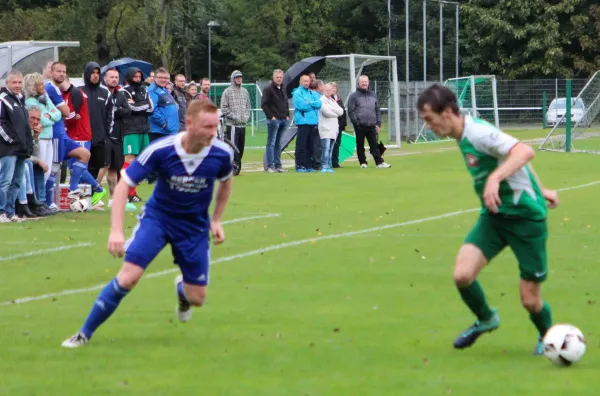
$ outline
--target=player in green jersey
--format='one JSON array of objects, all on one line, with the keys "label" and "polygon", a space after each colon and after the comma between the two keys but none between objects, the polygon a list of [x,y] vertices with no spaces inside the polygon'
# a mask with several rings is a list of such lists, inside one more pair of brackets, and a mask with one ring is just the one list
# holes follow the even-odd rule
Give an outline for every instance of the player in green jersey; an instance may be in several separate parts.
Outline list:
[{"label": "player in green jersey", "polygon": [[478,221],[466,238],[457,255],[454,271],[454,281],[463,300],[477,318],[474,324],[464,331],[454,342],[454,348],[461,349],[471,346],[481,334],[498,329],[500,321],[497,311],[488,305],[481,285],[477,279],[479,272],[508,245],[518,259],[520,274],[520,295],[522,304],[529,313],[530,318],[538,331],[538,340],[533,355],[543,354],[542,338],[552,324],[551,307],[541,298],[541,283],[547,278],[547,208],[555,208],[559,203],[557,192],[543,187],[530,162],[536,153],[531,147],[506,134],[487,122],[470,116],[461,115],[455,95],[446,86],[434,85],[423,92],[418,101],[418,110],[427,127],[440,137],[450,137],[456,140],[469,172],[473,179],[474,189],[481,201],[482,207]]}]

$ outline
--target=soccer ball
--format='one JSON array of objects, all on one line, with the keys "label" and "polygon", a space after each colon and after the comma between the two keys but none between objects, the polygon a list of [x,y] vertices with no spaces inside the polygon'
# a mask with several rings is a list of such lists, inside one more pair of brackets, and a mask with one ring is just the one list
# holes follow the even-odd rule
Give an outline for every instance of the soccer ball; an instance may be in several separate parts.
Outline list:
[{"label": "soccer ball", "polygon": [[77,199],[73,199],[70,203],[70,208],[72,212],[82,212],[87,211],[89,207],[88,200],[83,198],[79,198]]},{"label": "soccer ball", "polygon": [[568,324],[556,324],[549,329],[543,339],[544,349],[544,355],[555,364],[563,366],[569,366],[582,358],[586,350],[586,343],[583,333],[575,326]]}]

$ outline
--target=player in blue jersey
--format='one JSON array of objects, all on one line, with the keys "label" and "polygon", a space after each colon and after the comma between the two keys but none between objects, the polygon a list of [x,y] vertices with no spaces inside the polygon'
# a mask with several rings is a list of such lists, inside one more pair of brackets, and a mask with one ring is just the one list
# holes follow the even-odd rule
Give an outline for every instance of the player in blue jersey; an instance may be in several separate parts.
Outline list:
[{"label": "player in blue jersey", "polygon": [[60,163],[70,157],[69,168],[71,174],[68,198],[73,199],[79,198],[85,196],[79,188],[80,181],[91,185],[93,194],[91,198],[92,205],[96,205],[108,193],[99,184],[87,170],[90,157],[90,152],[85,147],[84,142],[75,142],[67,136],[64,120],[80,116],[74,113],[71,113],[68,104],[64,101],[60,87],[66,77],[66,65],[59,62],[54,62],[51,67],[51,72],[52,80],[46,83],[45,88],[48,97],[62,114],[64,118],[53,124],[53,147],[54,151],[53,160],[53,169],[46,185],[47,195],[47,204],[52,206],[52,190],[54,186],[56,174]]},{"label": "player in blue jersey", "polygon": [[[218,124],[218,108],[210,101],[193,101],[187,109],[186,118],[186,131],[157,140],[150,145],[122,173],[122,177],[115,190],[113,200],[112,225],[108,243],[108,251],[116,257],[125,257],[121,270],[101,291],[81,329],[74,335],[62,343],[63,347],[74,348],[86,345],[98,327],[110,317],[121,301],[140,280],[146,268],[167,244],[171,245],[175,263],[180,267],[181,273],[175,280],[177,299],[176,311],[180,321],[185,322],[191,318],[192,306],[203,306],[209,280],[210,238],[211,234],[215,244],[223,243],[225,236],[221,220],[231,192],[233,152],[227,145],[215,138]],[[159,179],[155,189],[145,206],[130,239],[125,243],[123,231],[123,221],[129,188],[135,186],[153,172],[157,172]],[[208,211],[213,197],[213,185],[216,180],[220,181],[216,191],[214,212],[211,220]]]}]

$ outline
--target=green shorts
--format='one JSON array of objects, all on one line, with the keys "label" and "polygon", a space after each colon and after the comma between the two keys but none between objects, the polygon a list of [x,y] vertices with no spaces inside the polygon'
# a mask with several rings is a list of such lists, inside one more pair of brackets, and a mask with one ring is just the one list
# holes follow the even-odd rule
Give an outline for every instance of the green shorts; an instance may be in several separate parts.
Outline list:
[{"label": "green shorts", "polygon": [[520,277],[526,281],[542,282],[546,279],[548,271],[547,264],[547,224],[546,220],[537,221],[519,218],[508,218],[486,214],[482,214],[476,224],[467,236],[465,242],[477,246],[483,253],[489,262],[508,245],[514,253],[519,263]]},{"label": "green shorts", "polygon": [[148,134],[129,134],[124,136],[123,145],[123,155],[139,155],[149,144],[149,138]]}]

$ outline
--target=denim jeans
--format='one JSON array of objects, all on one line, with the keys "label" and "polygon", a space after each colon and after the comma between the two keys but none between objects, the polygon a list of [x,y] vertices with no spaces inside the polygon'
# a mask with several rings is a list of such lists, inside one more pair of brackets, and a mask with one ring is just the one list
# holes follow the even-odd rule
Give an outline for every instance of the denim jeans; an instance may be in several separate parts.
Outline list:
[{"label": "denim jeans", "polygon": [[32,162],[27,158],[24,162],[24,169],[20,187],[17,196],[19,203],[23,204],[27,204],[27,194],[33,194],[33,175],[32,177],[33,172],[32,168],[33,166]]},{"label": "denim jeans", "polygon": [[321,143],[322,155],[321,159],[322,169],[328,168],[332,168],[332,154],[334,147],[335,143],[335,139],[329,139],[325,138],[321,139]]},{"label": "denim jeans", "polygon": [[268,133],[266,149],[266,158],[267,168],[281,168],[281,158],[280,160],[281,153],[280,140],[289,124],[289,120],[267,120],[267,127]]},{"label": "denim jeans", "polygon": [[7,156],[0,158],[0,214],[5,213],[9,216],[15,215],[15,203],[22,181],[24,169],[24,165],[25,157]]},{"label": "denim jeans", "polygon": [[33,165],[34,194],[37,200],[41,202],[45,202],[46,200],[45,173],[41,167]]}]

